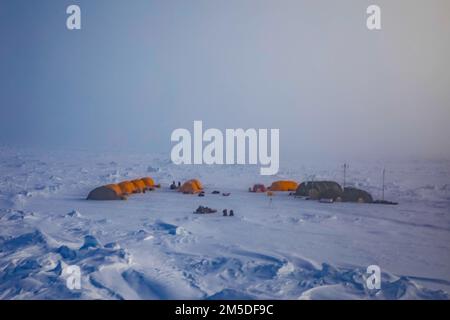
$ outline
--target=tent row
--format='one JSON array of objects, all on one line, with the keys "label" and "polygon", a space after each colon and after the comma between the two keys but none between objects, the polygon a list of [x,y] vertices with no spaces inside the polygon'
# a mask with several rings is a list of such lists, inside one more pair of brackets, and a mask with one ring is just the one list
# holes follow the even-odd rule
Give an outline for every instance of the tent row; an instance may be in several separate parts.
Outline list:
[{"label": "tent row", "polygon": [[[115,184],[110,184],[98,187],[91,191],[88,195],[87,200],[126,200],[129,195],[140,193],[144,193],[158,187],[152,178],[148,177],[143,178],[130,181],[125,181]],[[203,191],[203,184],[197,179],[192,179],[185,182],[177,191],[187,194],[196,194]]]},{"label": "tent row", "polygon": [[96,188],[90,192],[87,198],[89,200],[125,200],[130,195],[138,193],[144,193],[147,191],[154,190],[155,187],[159,187],[155,183],[153,179],[149,177],[144,177],[144,178],[127,181],[123,181],[117,184],[110,184],[102,186]]},{"label": "tent row", "polygon": [[294,181],[288,180],[274,181],[267,189],[263,184],[256,184],[248,190],[251,192],[259,192],[288,191],[295,192],[294,195],[300,197],[316,200],[327,199],[331,201],[353,202],[368,203],[372,203],[373,201],[371,194],[366,191],[352,187],[346,187],[342,188],[337,182],[331,181],[309,181],[298,184]]},{"label": "tent row", "polygon": [[296,191],[295,195],[301,197],[307,197],[314,200],[327,199],[334,201],[366,203],[373,203],[373,198],[371,194],[364,190],[352,187],[346,187],[342,188],[337,182],[331,181],[308,181],[300,184]]}]

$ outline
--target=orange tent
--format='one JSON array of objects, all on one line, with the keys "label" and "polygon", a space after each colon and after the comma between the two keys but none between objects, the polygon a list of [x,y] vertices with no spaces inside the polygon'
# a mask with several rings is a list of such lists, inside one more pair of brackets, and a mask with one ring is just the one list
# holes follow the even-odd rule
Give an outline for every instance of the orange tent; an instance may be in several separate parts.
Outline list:
[{"label": "orange tent", "polygon": [[87,198],[89,200],[124,200],[127,198],[123,194],[120,187],[116,184],[109,184],[111,185],[107,185],[99,187],[95,189],[90,192]]},{"label": "orange tent", "polygon": [[203,190],[203,187],[200,181],[201,180],[195,179],[190,180],[194,182],[193,183],[197,186],[198,189]]},{"label": "orange tent", "polygon": [[134,184],[134,185],[136,189],[136,192],[140,193],[144,192],[147,188],[145,184],[142,180],[138,179],[130,181]]},{"label": "orange tent", "polygon": [[201,192],[203,189],[203,187],[200,181],[196,179],[186,181],[180,188],[179,191],[186,194],[195,194]]},{"label": "orange tent", "polygon": [[122,194],[124,194],[128,195],[136,192],[136,188],[134,184],[132,182],[128,181],[125,181],[121,182],[117,185],[120,187]]},{"label": "orange tent", "polygon": [[141,179],[144,183],[147,189],[153,189],[155,186],[154,180],[151,178],[149,177],[145,177]]},{"label": "orange tent", "polygon": [[269,189],[271,190],[269,191],[294,191],[296,190],[298,185],[295,181],[287,180],[280,180],[282,181],[277,181],[273,182]]}]

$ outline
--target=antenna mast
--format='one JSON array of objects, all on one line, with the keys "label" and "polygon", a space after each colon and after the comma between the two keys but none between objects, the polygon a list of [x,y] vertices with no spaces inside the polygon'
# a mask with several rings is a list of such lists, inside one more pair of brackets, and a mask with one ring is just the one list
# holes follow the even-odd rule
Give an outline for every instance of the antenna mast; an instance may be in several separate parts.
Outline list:
[{"label": "antenna mast", "polygon": [[346,171],[348,167],[347,163],[344,163],[343,168],[343,188],[345,188],[346,182]]}]

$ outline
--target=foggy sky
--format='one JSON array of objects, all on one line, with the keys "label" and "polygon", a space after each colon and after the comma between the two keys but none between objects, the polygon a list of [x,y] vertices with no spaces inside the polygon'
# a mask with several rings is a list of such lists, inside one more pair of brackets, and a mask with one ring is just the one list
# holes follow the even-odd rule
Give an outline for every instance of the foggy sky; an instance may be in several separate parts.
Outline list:
[{"label": "foggy sky", "polygon": [[[48,1],[0,0],[0,144],[78,148],[134,150],[165,152],[171,149],[170,135],[175,128],[192,128],[194,120],[202,120],[205,128],[280,128],[280,157],[378,157],[450,157],[450,2],[446,0],[385,0],[302,1],[298,0],[251,0],[71,1]],[[369,31],[366,27],[366,8],[371,4],[379,4],[382,10],[382,31]],[[66,7],[71,4],[79,4],[82,11],[82,31],[66,30]]]}]

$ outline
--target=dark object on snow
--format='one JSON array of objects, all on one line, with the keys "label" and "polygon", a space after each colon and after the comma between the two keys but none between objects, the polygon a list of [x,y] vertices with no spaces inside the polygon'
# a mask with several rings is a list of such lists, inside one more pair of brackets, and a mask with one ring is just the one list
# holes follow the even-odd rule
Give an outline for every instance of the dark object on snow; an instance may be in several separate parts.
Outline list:
[{"label": "dark object on snow", "polygon": [[223,196],[230,196],[230,193],[222,193]]},{"label": "dark object on snow", "polygon": [[175,183],[175,182],[174,180],[170,186],[170,190],[174,190],[178,188],[177,187]]},{"label": "dark object on snow", "polygon": [[234,211],[232,210],[230,210],[230,212],[229,216],[234,216]]},{"label": "dark object on snow", "polygon": [[227,209],[224,209],[223,212],[223,216],[228,216],[228,214]]},{"label": "dark object on snow", "polygon": [[181,186],[181,182],[179,180],[178,182],[178,188],[182,187]]},{"label": "dark object on snow", "polygon": [[359,189],[351,187],[345,187],[342,196],[342,201],[347,202],[369,203],[373,203],[373,199],[371,195],[366,191]]},{"label": "dark object on snow", "polygon": [[337,182],[331,181],[306,181],[308,182],[303,182],[298,186],[294,196],[304,197],[308,197],[309,199],[318,200],[323,198],[330,199],[334,201],[342,196],[343,192],[342,188]]},{"label": "dark object on snow", "polygon": [[211,193],[214,194],[220,194],[220,191],[215,190]]},{"label": "dark object on snow", "polygon": [[212,209],[208,207],[199,206],[194,213],[195,214],[207,214],[216,213],[217,211],[218,210]]},{"label": "dark object on snow", "polygon": [[203,191],[199,193],[198,196],[200,197],[204,197],[205,196],[205,192]]},{"label": "dark object on snow", "polygon": [[372,203],[376,204],[391,205],[398,205],[398,203],[397,202],[393,202],[385,200],[376,200]]}]

